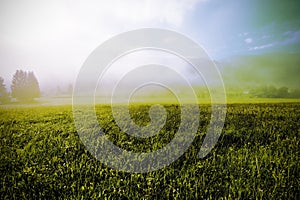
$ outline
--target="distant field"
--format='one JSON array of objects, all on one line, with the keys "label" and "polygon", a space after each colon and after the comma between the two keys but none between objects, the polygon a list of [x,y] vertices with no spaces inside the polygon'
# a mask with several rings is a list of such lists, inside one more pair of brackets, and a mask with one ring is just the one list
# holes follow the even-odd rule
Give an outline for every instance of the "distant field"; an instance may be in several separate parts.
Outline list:
[{"label": "distant field", "polygon": [[[26,107],[47,106],[72,105],[72,97],[70,96],[59,96],[55,97],[42,97],[29,104],[27,103],[21,103],[15,102],[7,104],[1,105],[0,103],[0,107]],[[253,103],[300,103],[300,99],[275,98],[260,98],[240,97],[231,97],[227,98],[227,103],[229,104],[240,103],[238,104]],[[139,103],[143,104],[148,103],[156,103],[173,104],[178,102],[171,98],[152,98],[152,100],[142,101],[144,100],[138,99],[137,99],[135,103]],[[199,102],[199,104],[209,104],[211,103],[209,98],[198,98]],[[107,99],[101,98],[95,98],[97,99],[99,104],[104,102],[105,104],[110,103],[110,100],[106,98]],[[127,103],[127,101],[122,101],[124,102],[119,102],[122,104]]]},{"label": "distant field", "polygon": [[[299,160],[300,116],[300,102],[284,103],[277,99],[268,101],[258,100],[249,102],[235,101],[239,104],[228,104],[227,116],[223,132],[216,146],[205,159],[198,159],[197,154],[201,145],[210,117],[210,105],[200,105],[201,113],[197,137],[186,153],[179,159],[170,165],[160,170],[144,174],[133,174],[117,171],[109,168],[95,159],[86,149],[78,137],[73,121],[71,105],[51,106],[47,104],[28,106],[1,106],[0,111],[0,199],[43,199],[48,198],[55,199],[59,198],[68,199],[179,199],[214,199],[218,198],[241,199],[297,199],[300,195],[300,164]],[[180,123],[180,111],[176,105],[169,104],[165,105],[168,115],[166,124],[156,136],[143,140],[130,137],[121,131],[115,123],[109,106],[96,106],[98,119],[110,140],[122,148],[133,151],[152,151],[165,145],[170,141],[176,132]],[[148,105],[138,104],[131,107],[131,114],[137,124],[144,125],[149,122]]]}]

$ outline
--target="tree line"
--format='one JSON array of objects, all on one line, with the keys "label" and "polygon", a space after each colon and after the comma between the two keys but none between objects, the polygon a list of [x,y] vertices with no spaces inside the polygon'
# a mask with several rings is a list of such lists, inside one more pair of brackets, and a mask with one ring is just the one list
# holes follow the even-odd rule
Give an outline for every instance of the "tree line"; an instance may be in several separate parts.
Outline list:
[{"label": "tree line", "polygon": [[38,81],[36,77],[32,71],[29,71],[17,70],[13,76],[12,82],[11,85],[11,92],[9,93],[6,89],[6,87],[4,83],[4,79],[0,76],[0,103],[6,103],[11,101],[11,98],[15,98],[17,101],[24,102],[29,102],[34,100],[34,98],[39,98],[40,96],[40,90]]},{"label": "tree line", "polygon": [[257,87],[251,89],[250,91],[250,95],[253,97],[264,98],[300,98],[300,90],[298,89],[290,89],[287,87],[280,87],[278,88],[274,86],[268,86],[265,85]]}]

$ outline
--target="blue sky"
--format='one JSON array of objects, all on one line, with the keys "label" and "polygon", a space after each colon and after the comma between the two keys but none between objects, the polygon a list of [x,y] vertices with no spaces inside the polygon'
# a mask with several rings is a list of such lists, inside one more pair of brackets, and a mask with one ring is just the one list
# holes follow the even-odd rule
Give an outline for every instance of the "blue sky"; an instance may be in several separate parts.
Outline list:
[{"label": "blue sky", "polygon": [[199,4],[195,7],[193,12],[189,16],[185,28],[205,47],[214,59],[219,59],[237,55],[270,53],[277,52],[282,52],[291,53],[300,51],[300,5],[299,1],[258,0],[239,0],[241,1],[229,0],[221,1],[213,0],[203,4]]},{"label": "blue sky", "polygon": [[299,1],[295,0],[280,1],[276,0],[153,0],[109,0],[105,1],[89,0],[30,0],[26,1],[18,0],[0,0],[0,76],[4,77],[6,84],[9,85],[14,72],[18,69],[31,70],[35,72],[42,88],[57,87],[57,85],[67,85],[74,82],[82,64],[91,52],[104,41],[122,32],[147,27],[171,29],[187,35],[205,48],[209,55],[215,60],[226,59],[237,55],[260,54],[278,52],[287,53],[300,52],[300,22]]}]

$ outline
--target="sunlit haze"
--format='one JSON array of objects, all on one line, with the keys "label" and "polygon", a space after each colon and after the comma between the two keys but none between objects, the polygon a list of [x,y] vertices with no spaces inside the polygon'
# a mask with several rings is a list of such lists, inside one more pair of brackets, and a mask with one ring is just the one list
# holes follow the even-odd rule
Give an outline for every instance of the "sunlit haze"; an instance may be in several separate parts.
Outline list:
[{"label": "sunlit haze", "polygon": [[[228,1],[212,0],[174,0],[162,1],[158,0],[146,1],[137,0],[123,1],[119,0],[105,1],[91,1],[75,0],[63,1],[57,0],[53,1],[35,0],[22,1],[14,0],[0,0],[0,76],[4,78],[8,90],[14,73],[18,69],[34,71],[38,79],[42,91],[46,93],[60,87],[64,89],[73,84],[82,65],[90,53],[103,42],[113,36],[123,32],[145,27],[158,28],[165,28],[177,31],[191,38],[203,47],[211,58],[220,63],[220,68],[238,56],[259,55],[276,53],[281,54],[296,54],[300,52],[300,22],[299,1],[257,0]],[[172,60],[165,63],[182,68],[184,74],[191,75],[179,62]]]}]

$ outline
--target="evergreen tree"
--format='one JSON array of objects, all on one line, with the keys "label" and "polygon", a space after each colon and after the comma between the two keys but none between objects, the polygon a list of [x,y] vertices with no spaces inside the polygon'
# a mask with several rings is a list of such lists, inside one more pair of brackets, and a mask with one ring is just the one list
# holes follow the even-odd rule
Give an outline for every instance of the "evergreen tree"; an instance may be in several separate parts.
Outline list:
[{"label": "evergreen tree", "polygon": [[29,91],[28,91],[30,96],[33,98],[39,98],[40,96],[40,90],[38,82],[33,72],[29,72],[27,78],[27,82]]},{"label": "evergreen tree", "polygon": [[0,101],[1,105],[3,103],[7,103],[9,100],[9,95],[7,91],[4,83],[4,80],[1,76],[0,79]]},{"label": "evergreen tree", "polygon": [[28,72],[20,70],[17,70],[13,77],[11,88],[12,93],[12,97],[16,98],[21,101],[31,101],[35,98],[41,97],[40,96],[40,91],[38,82],[33,72]]},{"label": "evergreen tree", "polygon": [[15,98],[24,100],[26,96],[26,72],[25,72],[21,70],[17,70],[13,77],[11,88],[12,96],[13,97]]}]

